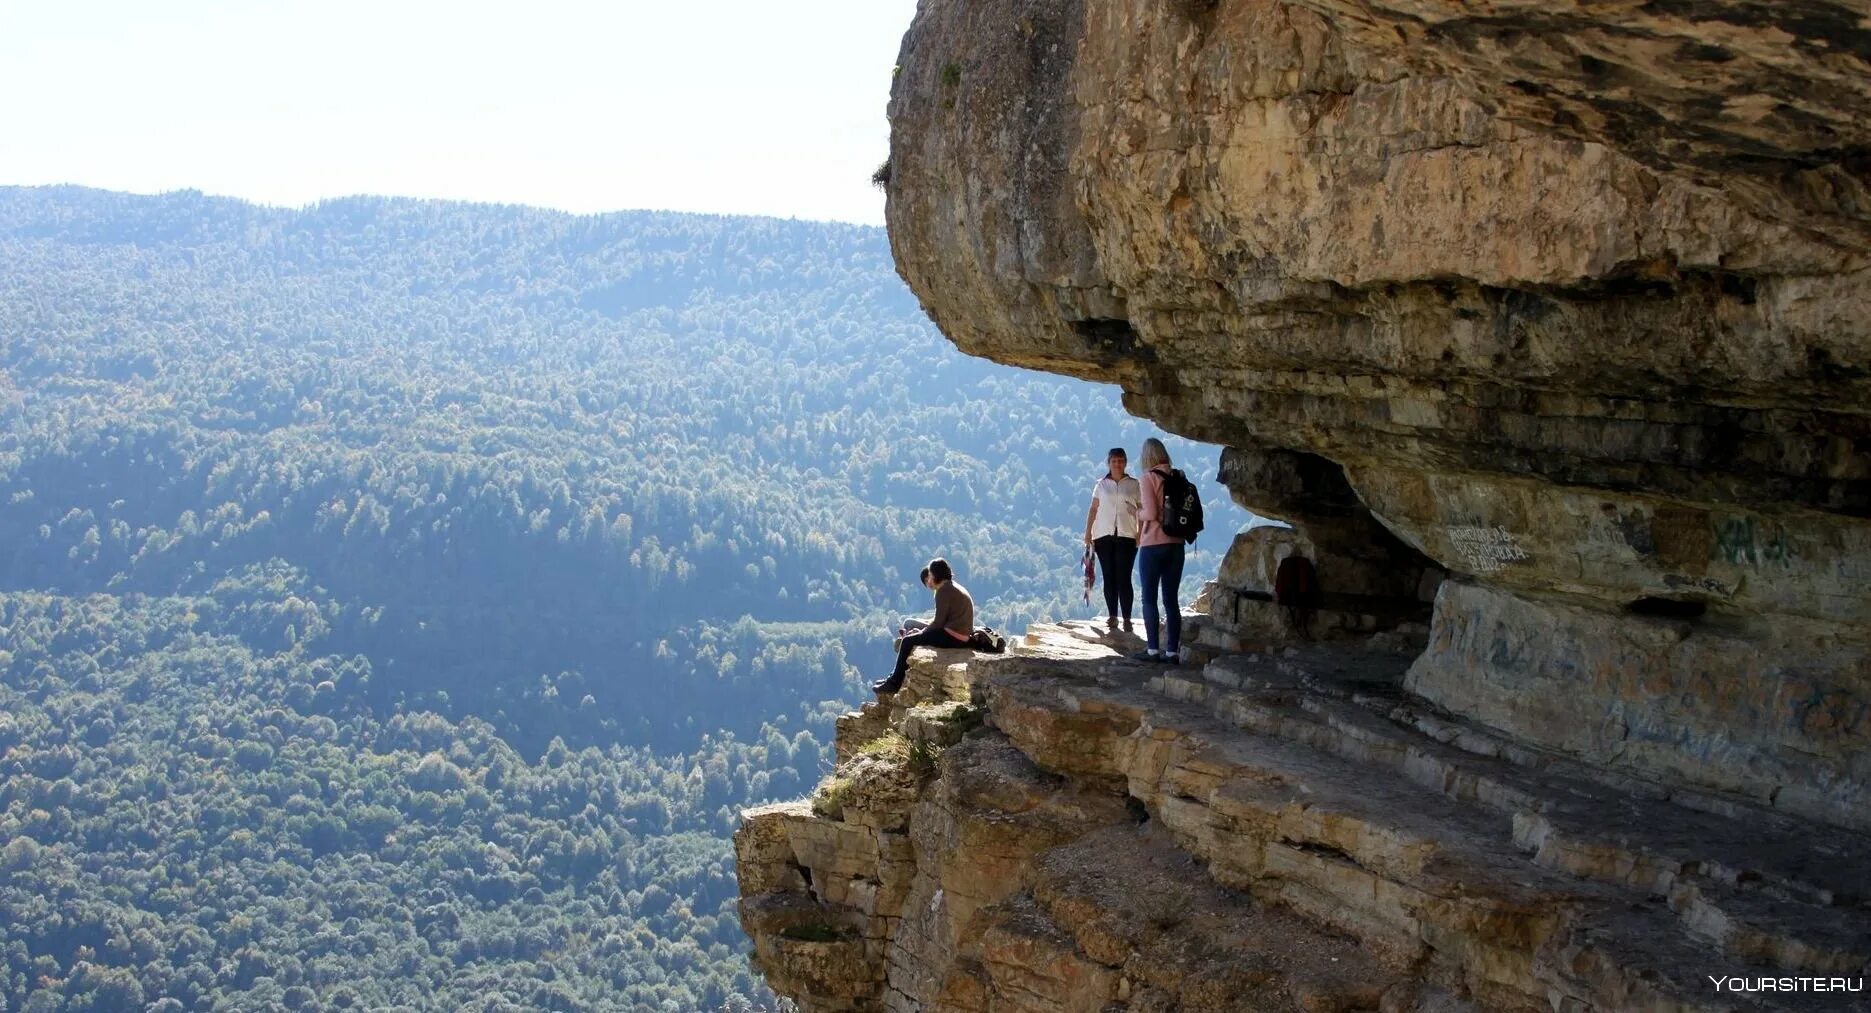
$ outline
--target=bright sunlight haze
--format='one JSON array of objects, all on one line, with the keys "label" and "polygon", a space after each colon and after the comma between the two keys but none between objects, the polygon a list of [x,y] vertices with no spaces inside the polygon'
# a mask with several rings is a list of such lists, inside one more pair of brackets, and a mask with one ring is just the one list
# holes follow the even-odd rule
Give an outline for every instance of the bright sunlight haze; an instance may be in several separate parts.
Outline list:
[{"label": "bright sunlight haze", "polygon": [[548,0],[527,3],[333,0],[256,3],[192,0],[152,4],[102,0],[98,2],[0,4],[0,184],[72,183],[145,193],[190,188],[284,206],[361,193],[527,204],[582,212],[650,208],[880,223],[883,197],[867,181],[887,152],[885,109],[895,53],[914,10],[914,0],[817,0],[799,5],[737,0],[700,5]]}]

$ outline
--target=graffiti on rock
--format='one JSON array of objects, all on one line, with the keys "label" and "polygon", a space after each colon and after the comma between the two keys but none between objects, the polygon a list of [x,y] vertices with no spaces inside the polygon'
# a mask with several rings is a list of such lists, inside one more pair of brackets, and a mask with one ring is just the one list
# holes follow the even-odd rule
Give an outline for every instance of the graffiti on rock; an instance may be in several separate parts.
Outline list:
[{"label": "graffiti on rock", "polygon": [[1468,567],[1469,572],[1479,575],[1496,573],[1509,564],[1523,562],[1531,558],[1509,531],[1501,527],[1451,526],[1445,530],[1456,553]]},{"label": "graffiti on rock", "polygon": [[1715,539],[1711,557],[1721,559],[1731,564],[1758,567],[1769,565],[1790,568],[1798,555],[1782,527],[1744,514],[1713,521]]},{"label": "graffiti on rock", "polygon": [[1849,691],[1838,689],[1817,690],[1793,704],[1794,725],[1806,736],[1827,739],[1844,739],[1857,737],[1864,726],[1868,708],[1865,701]]}]

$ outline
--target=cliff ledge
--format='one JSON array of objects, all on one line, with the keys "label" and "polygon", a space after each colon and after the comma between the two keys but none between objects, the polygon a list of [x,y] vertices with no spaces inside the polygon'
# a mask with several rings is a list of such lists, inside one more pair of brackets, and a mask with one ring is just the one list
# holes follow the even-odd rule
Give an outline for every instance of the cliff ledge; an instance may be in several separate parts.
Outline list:
[{"label": "cliff ledge", "polygon": [[[769,984],[810,1011],[1634,1010],[1853,1009],[1863,996],[1717,994],[1708,976],[1862,977],[1871,949],[1862,901],[1871,891],[1859,836],[1721,797],[1689,797],[1515,742],[1415,699],[1402,685],[1418,642],[1380,635],[1240,654],[1203,648],[1206,664],[1171,668],[1126,660],[1136,641],[1087,624],[1036,627],[1008,657],[919,651],[902,694],[848,716],[838,733],[845,760],[813,799],[749,810],[735,840],[742,889],[741,916]],[[1202,643],[1232,636],[1204,619],[1195,622]]]},{"label": "cliff ledge", "polygon": [[[1242,505],[1292,526],[1243,533],[1199,606],[1202,664],[1170,672],[1135,671],[1084,629],[1041,630],[1019,658],[945,665],[947,706],[971,708],[984,727],[951,742],[929,715],[873,705],[840,728],[844,804],[751,813],[741,851],[746,920],[774,986],[816,1009],[1708,1009],[1825,1003],[1826,996],[1719,993],[1704,976],[1866,975],[1871,810],[1871,6],[1859,0],[1668,0],[1457,3],[1441,0],[922,0],[892,89],[888,221],[898,268],[941,329],[967,353],[1120,385],[1132,412],[1226,449],[1219,479]],[[1325,594],[1314,643],[1298,643],[1270,599],[1272,568],[1294,552],[1314,559]],[[848,855],[877,853],[825,879],[814,858]],[[805,939],[834,910],[835,939]]]}]

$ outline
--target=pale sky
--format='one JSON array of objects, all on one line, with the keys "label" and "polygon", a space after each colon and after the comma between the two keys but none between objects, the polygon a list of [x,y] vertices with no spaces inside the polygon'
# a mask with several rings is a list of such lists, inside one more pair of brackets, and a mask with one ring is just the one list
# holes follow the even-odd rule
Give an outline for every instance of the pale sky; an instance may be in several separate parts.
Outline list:
[{"label": "pale sky", "polygon": [[188,188],[289,207],[326,197],[368,193],[520,203],[584,212],[647,208],[880,223],[883,201],[868,177],[888,152],[885,111],[892,70],[916,0],[716,0],[700,3],[628,0],[0,0],[0,184],[69,183],[146,193]]}]

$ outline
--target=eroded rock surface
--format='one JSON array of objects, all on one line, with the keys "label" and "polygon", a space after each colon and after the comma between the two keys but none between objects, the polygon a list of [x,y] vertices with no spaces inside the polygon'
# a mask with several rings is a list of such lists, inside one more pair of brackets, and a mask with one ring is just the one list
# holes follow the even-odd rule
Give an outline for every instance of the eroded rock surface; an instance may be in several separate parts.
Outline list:
[{"label": "eroded rock surface", "polygon": [[[944,333],[970,354],[1121,385],[1129,408],[1174,432],[1226,446],[1218,479],[1242,505],[1290,524],[1240,533],[1185,629],[1190,664],[1164,670],[1122,660],[1100,630],[1042,628],[1011,658],[920,658],[910,694],[842,720],[836,800],[751,814],[739,840],[746,918],[771,981],[815,1010],[1706,1010],[1855,1008],[1868,993],[1718,991],[1712,978],[1865,978],[1871,966],[1871,154],[1871,4],[1860,0],[1004,0],[922,0],[892,89],[888,222],[899,269]],[[1278,566],[1295,554],[1314,561],[1320,594],[1303,609],[1278,600]],[[934,709],[963,701],[982,726],[962,734]],[[785,934],[802,911],[828,926],[812,944]],[[920,757],[913,777],[878,756]]]},{"label": "eroded rock surface", "polygon": [[[1575,662],[1522,668],[1472,638],[1478,617],[1440,616],[1416,685],[1437,703],[1539,743],[1676,784],[1741,792],[1837,825],[1862,826],[1871,803],[1871,671],[1871,168],[1871,5],[1847,0],[1455,3],[1424,0],[1016,0],[994,4],[925,0],[906,39],[893,92],[888,221],[899,268],[937,323],[964,350],[1000,361],[1122,384],[1128,407],[1171,430],[1229,447],[1220,478],[1244,505],[1290,523],[1338,572],[1327,593],[1386,596],[1331,609],[1330,628],[1356,631],[1405,621],[1426,573],[1510,597],[1492,614],[1550,615],[1570,643],[1543,647]],[[1683,646],[1606,655],[1603,644],[1656,634],[1624,631],[1632,615],[1681,617]],[[1503,693],[1519,700],[1519,714],[1485,706]],[[1441,611],[1481,601],[1450,592]],[[1571,727],[1596,705],[1592,733]]]},{"label": "eroded rock surface", "polygon": [[1850,1009],[1852,995],[1728,996],[1712,990],[1707,974],[1860,976],[1871,959],[1871,879],[1862,838],[1727,797],[1679,793],[1537,749],[1426,705],[1402,687],[1414,648],[1398,639],[1340,640],[1270,653],[1222,654],[1206,665],[1166,668],[1123,659],[1133,640],[1086,625],[1037,628],[1013,656],[960,663],[925,652],[910,669],[913,706],[866,705],[884,730],[856,746],[815,801],[750,811],[736,839],[746,924],[767,980],[811,1011]]}]

